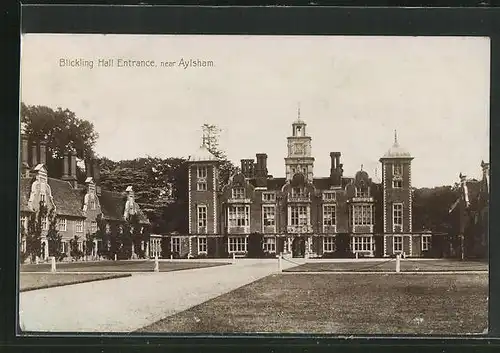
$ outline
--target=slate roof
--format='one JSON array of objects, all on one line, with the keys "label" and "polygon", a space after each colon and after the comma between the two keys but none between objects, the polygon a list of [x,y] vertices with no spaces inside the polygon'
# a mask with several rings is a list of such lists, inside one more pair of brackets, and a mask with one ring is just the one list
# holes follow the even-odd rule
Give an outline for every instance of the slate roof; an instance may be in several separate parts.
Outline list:
[{"label": "slate roof", "polygon": [[[85,216],[82,210],[83,204],[83,198],[80,189],[73,189],[70,183],[58,179],[48,178],[48,183],[51,189],[52,196],[56,207],[56,211],[58,215],[77,217],[85,218]],[[28,206],[28,203],[31,191],[31,186],[34,180],[33,178],[21,178],[20,183],[20,211],[25,212],[33,212]]]},{"label": "slate roof", "polygon": [[58,215],[70,216],[79,217],[85,217],[82,209],[83,207],[83,198],[81,194],[81,190],[77,189],[73,189],[70,183],[62,180],[52,178],[48,178],[48,183],[51,189],[56,209]]},{"label": "slate roof", "polygon": [[[86,218],[83,209],[83,205],[85,189],[81,188],[74,189],[69,182],[58,179],[48,178],[48,182],[56,208],[57,215]],[[126,196],[121,193],[103,190],[99,199],[102,213],[106,219],[121,221],[123,220],[123,213],[126,201]],[[33,212],[28,207],[28,203],[34,178],[21,178],[20,183],[20,212]],[[141,210],[139,213],[139,219],[141,223],[149,223],[149,220]]]}]

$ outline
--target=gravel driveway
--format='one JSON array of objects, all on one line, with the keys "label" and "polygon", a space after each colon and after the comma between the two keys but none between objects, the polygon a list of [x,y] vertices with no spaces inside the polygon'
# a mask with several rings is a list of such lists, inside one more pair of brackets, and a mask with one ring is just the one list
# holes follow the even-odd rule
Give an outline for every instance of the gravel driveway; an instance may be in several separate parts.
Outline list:
[{"label": "gravel driveway", "polygon": [[[187,270],[175,272],[137,273],[130,277],[44,289],[20,293],[20,325],[23,331],[62,332],[130,332],[148,325],[166,317],[182,311],[269,275],[278,271],[278,259],[240,259],[234,264],[224,266]],[[295,265],[284,261],[284,269]]]}]

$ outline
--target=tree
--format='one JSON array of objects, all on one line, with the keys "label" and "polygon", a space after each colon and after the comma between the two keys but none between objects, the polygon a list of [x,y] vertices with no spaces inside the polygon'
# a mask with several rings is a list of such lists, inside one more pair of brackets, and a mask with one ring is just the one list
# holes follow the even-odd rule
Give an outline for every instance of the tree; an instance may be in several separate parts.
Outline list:
[{"label": "tree", "polygon": [[219,145],[220,135],[222,131],[217,125],[211,124],[203,124],[202,128],[203,134],[203,140],[205,145],[210,152],[216,157],[220,160],[219,171],[219,187],[221,188],[226,185],[227,185],[231,176],[238,171],[239,168],[233,164],[229,159],[228,161],[227,155],[224,150],[221,149]]},{"label": "tree", "polygon": [[[47,144],[47,166],[51,177],[59,178],[62,174],[62,159],[64,154],[69,150],[76,151],[78,158],[82,159],[86,157],[94,155],[94,147],[99,135],[94,129],[94,125],[89,121],[76,117],[75,113],[67,109],[58,108],[55,110],[45,106],[32,106],[21,103],[21,121],[25,128],[25,132],[29,140],[36,141],[44,140]],[[84,173],[78,168],[77,175],[84,179]],[[78,180],[82,182],[85,180]]]},{"label": "tree", "polygon": [[26,256],[30,258],[31,262],[35,262],[36,257],[41,256],[42,248],[42,243],[41,241],[43,229],[43,225],[45,218],[47,214],[47,208],[42,201],[37,212],[29,215],[28,221],[27,230],[25,234],[26,246]]},{"label": "tree", "polygon": [[88,231],[85,236],[84,245],[84,255],[87,256],[91,256],[93,251],[94,245],[94,241],[96,238],[95,232],[94,234],[93,234]]},{"label": "tree", "polygon": [[435,232],[441,232],[451,234],[457,234],[458,224],[449,213],[450,206],[459,198],[459,192],[457,188],[450,186],[439,186],[441,187],[413,189],[413,206],[412,210],[413,214],[413,229],[417,231],[424,230],[431,230]]},{"label": "tree", "polygon": [[57,219],[54,213],[53,208],[48,215],[48,220],[49,224],[46,238],[48,243],[49,252],[48,256],[55,256],[57,261],[61,261],[66,255],[65,253],[61,251],[62,245],[62,237],[59,233],[57,229]]},{"label": "tree", "polygon": [[79,259],[83,256],[83,252],[80,250],[79,243],[79,238],[76,234],[73,239],[70,240],[70,256],[75,259]]}]

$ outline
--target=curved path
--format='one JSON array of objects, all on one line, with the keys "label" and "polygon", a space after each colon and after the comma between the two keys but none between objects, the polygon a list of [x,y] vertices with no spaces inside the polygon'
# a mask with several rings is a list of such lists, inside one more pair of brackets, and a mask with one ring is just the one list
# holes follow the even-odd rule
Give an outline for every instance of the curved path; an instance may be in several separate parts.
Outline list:
[{"label": "curved path", "polygon": [[[136,273],[129,277],[38,290],[20,293],[20,326],[23,331],[50,332],[131,332],[228,292],[278,271],[278,259],[257,260],[240,259],[230,265],[170,272],[148,273]],[[283,269],[295,266],[292,262],[283,261]]]}]

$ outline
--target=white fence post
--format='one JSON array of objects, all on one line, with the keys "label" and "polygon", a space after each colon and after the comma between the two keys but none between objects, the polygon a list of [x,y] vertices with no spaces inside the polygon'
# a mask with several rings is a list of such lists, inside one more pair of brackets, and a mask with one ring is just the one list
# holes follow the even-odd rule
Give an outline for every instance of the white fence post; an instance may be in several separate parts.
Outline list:
[{"label": "white fence post", "polygon": [[115,254],[114,257],[114,261],[117,261],[117,254]]},{"label": "white fence post", "polygon": [[360,258],[359,257],[358,252],[356,252],[355,255],[356,259]]},{"label": "white fence post", "polygon": [[401,255],[399,254],[397,254],[396,257],[396,272],[400,272],[400,259]]},{"label": "white fence post", "polygon": [[51,258],[51,272],[56,272],[56,263],[55,258],[53,255]]},{"label": "white fence post", "polygon": [[155,259],[154,272],[159,272],[159,265],[158,256],[155,256]]},{"label": "white fence post", "polygon": [[236,262],[236,256],[234,252],[233,253],[233,264],[237,263]]},{"label": "white fence post", "polygon": [[278,258],[279,266],[279,272],[283,272],[282,263],[282,254],[280,254]]}]

